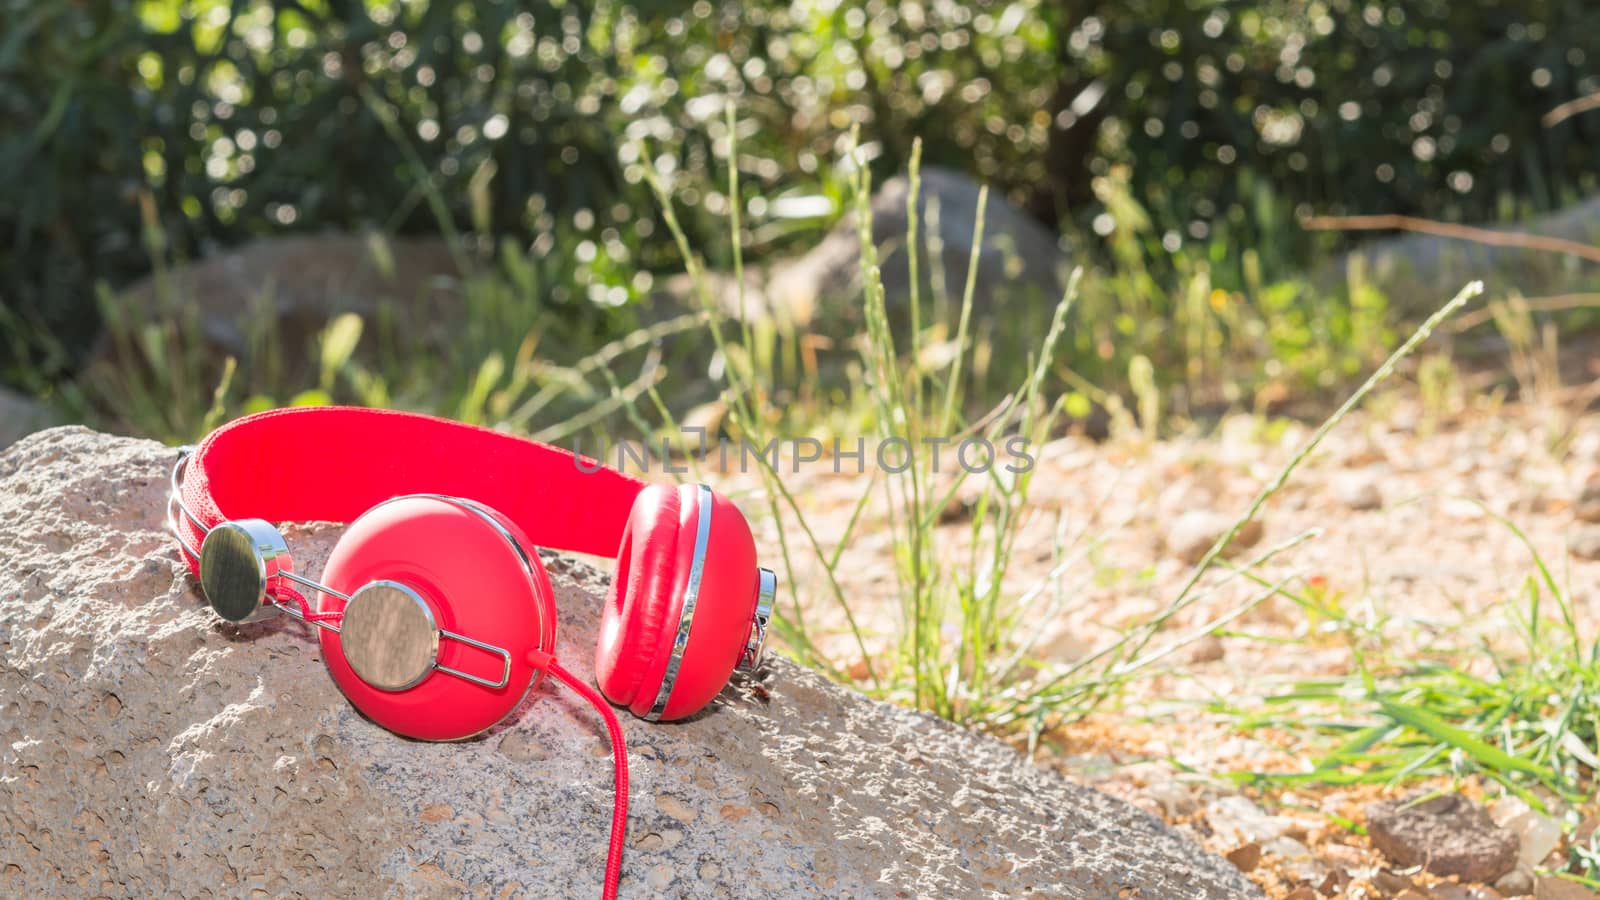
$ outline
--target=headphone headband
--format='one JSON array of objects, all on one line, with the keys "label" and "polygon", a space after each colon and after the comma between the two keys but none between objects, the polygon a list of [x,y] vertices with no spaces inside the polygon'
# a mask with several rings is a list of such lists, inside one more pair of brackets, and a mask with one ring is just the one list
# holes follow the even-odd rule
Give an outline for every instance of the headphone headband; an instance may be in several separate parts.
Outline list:
[{"label": "headphone headband", "polygon": [[[181,488],[184,507],[208,529],[231,519],[352,522],[368,509],[399,495],[434,493],[488,502],[522,528],[533,545],[603,556],[616,554],[634,500],[647,483],[560,448],[491,430],[419,414],[352,407],[298,407],[245,416],[219,428],[202,440],[188,463]],[[186,517],[177,522],[181,535],[197,547],[205,534]]]}]

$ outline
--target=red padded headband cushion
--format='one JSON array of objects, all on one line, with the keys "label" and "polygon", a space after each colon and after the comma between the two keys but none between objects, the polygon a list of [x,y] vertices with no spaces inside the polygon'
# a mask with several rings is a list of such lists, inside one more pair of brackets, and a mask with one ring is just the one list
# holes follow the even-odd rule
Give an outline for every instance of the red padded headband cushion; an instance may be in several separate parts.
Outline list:
[{"label": "red padded headband cushion", "polygon": [[[232,518],[257,518],[273,521],[327,521],[349,523],[380,502],[404,494],[435,493],[481,501],[513,519],[534,545],[610,557],[617,551],[634,500],[646,483],[559,448],[490,430],[419,414],[350,407],[302,407],[270,411],[240,418],[212,432],[200,443],[185,472],[182,495],[188,508],[209,527]],[[186,521],[179,522],[195,547],[203,537]]]}]

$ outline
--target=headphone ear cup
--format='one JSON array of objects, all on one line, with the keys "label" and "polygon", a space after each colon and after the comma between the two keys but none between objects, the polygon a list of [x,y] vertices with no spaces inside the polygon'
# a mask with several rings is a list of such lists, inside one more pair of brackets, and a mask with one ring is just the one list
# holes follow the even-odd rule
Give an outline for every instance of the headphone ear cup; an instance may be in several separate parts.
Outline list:
[{"label": "headphone ear cup", "polygon": [[[671,690],[657,718],[664,721],[689,717],[704,708],[726,687],[744,651],[754,623],[759,580],[756,546],[748,523],[735,503],[702,487],[710,496],[712,517],[692,625]],[[667,645],[670,649],[676,620],[668,624]],[[662,682],[657,678],[650,692],[654,694]]]},{"label": "headphone ear cup", "polygon": [[[364,680],[347,659],[340,632],[318,629],[324,662],[338,686],[359,710],[381,726],[403,735],[426,740],[456,740],[481,732],[505,718],[523,701],[538,675],[531,651],[551,652],[556,638],[556,612],[547,576],[521,530],[505,516],[474,503],[438,496],[410,495],[379,504],[352,523],[334,549],[320,579],[332,589],[351,596],[375,582],[398,582],[421,598],[438,628],[502,647],[510,654],[505,686],[493,689],[433,670],[412,687],[388,691]],[[438,642],[436,664],[492,679],[505,664],[496,656],[452,639]],[[317,604],[322,612],[344,611],[346,602],[326,593]]]},{"label": "headphone ear cup", "polygon": [[[647,714],[655,694],[639,689],[658,656],[660,638],[669,619],[675,626],[677,613],[672,609],[675,595],[680,596],[687,579],[688,565],[678,566],[680,550],[692,557],[694,536],[691,523],[684,523],[686,509],[680,488],[650,484],[639,493],[631,509],[618,552],[617,568],[603,611],[595,662],[596,681],[605,697],[615,705],[627,707],[637,715]],[[688,541],[679,540],[688,525]]]},{"label": "headphone ear cup", "polygon": [[[619,552],[618,569],[604,612],[596,663],[597,680],[608,699],[640,716],[668,720],[682,718],[699,711],[726,685],[744,649],[754,617],[758,578],[754,541],[744,517],[732,503],[701,486],[683,485],[676,488],[650,486],[635,501]],[[691,581],[699,528],[702,514],[711,515],[689,633],[675,672],[668,672]],[[665,681],[672,679],[664,706],[655,710]]]}]

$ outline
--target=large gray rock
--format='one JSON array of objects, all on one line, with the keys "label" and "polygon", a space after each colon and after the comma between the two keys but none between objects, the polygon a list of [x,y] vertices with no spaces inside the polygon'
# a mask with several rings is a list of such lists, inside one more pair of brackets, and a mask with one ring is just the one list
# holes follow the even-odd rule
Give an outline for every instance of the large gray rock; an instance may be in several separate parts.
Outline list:
[{"label": "large gray rock", "polygon": [[[985,208],[985,227],[978,258],[973,307],[981,313],[1008,301],[1033,303],[1052,308],[1062,293],[1068,262],[1055,234],[1009,203],[1000,192],[990,192]],[[958,310],[971,259],[981,185],[959,172],[929,165],[922,170],[918,202],[920,220],[919,277],[922,302],[934,310],[936,276],[942,279],[951,313]],[[848,215],[812,250],[798,258],[773,265],[765,289],[770,305],[799,321],[839,312],[828,304],[844,302],[847,313],[861,293],[859,233],[855,215]],[[871,198],[872,238],[877,250],[887,306],[902,315],[910,299],[907,204],[910,180],[902,174],[885,182]],[[937,236],[941,252],[936,256],[928,238]]]},{"label": "large gray rock", "polygon": [[[1492,294],[1502,296],[1514,290],[1527,296],[1593,289],[1600,281],[1600,266],[1565,254],[1543,250],[1497,246],[1430,234],[1408,233],[1368,241],[1336,264],[1324,267],[1317,277],[1326,284],[1345,277],[1353,264],[1359,263],[1363,276],[1383,290],[1391,303],[1406,313],[1428,312],[1440,305],[1470,280],[1483,279]],[[1600,246],[1600,193],[1584,201],[1525,222],[1481,226],[1497,231],[1517,232]]]},{"label": "large gray rock", "polygon": [[[731,274],[710,272],[705,275],[709,297],[725,315],[755,320],[768,318],[819,333],[857,331],[863,319],[860,239],[855,214],[845,215],[814,248],[800,256],[747,268],[743,296]],[[985,224],[974,285],[974,316],[979,319],[1003,306],[1038,308],[1045,322],[1062,294],[1070,262],[1054,233],[1008,202],[1000,192],[990,192],[985,208]],[[952,322],[959,311],[971,256],[981,186],[963,173],[930,165],[922,169],[919,196],[919,286],[924,325],[941,312]],[[886,181],[871,197],[872,239],[878,253],[886,307],[898,327],[909,320],[910,285],[907,204],[910,180],[902,174]],[[648,313],[660,319],[703,304],[686,274],[664,280]],[[943,279],[945,308],[940,310],[935,278]],[[940,253],[934,255],[932,237],[937,235]]]},{"label": "large gray rock", "polygon": [[[241,895],[253,893],[361,896],[585,896],[598,891],[611,788],[604,733],[593,712],[569,692],[545,684],[513,718],[477,740],[434,745],[396,738],[356,714],[326,675],[313,637],[292,621],[226,626],[209,615],[160,526],[170,449],[63,427],[33,435],[0,457],[0,895]],[[918,713],[876,703],[778,659],[762,689],[735,689],[694,721],[670,726],[627,719],[634,793],[623,885],[624,896],[965,896],[1032,893],[1076,898],[1257,896],[1237,871],[1121,802],[1034,768],[1008,747]],[[558,645],[571,669],[588,678],[604,577],[582,563],[549,557],[565,631]],[[340,531],[325,525],[291,528],[289,534],[303,570],[319,571]]]},{"label": "large gray rock", "polygon": [[[1008,202],[1000,192],[990,192],[985,208],[985,226],[979,253],[974,294],[974,310],[989,311],[1005,301],[1036,301],[1050,309],[1061,296],[1069,263],[1054,233]],[[952,310],[958,310],[970,263],[981,186],[963,173],[930,165],[921,170],[918,206],[920,220],[919,275],[922,302],[932,308],[935,275],[941,275]],[[819,245],[798,259],[774,264],[766,288],[771,304],[803,321],[832,301],[853,300],[860,294],[860,242],[855,215],[846,216]],[[891,310],[905,309],[910,297],[907,202],[910,189],[909,178],[901,174],[885,182],[871,199],[872,239],[877,248],[886,304]],[[927,239],[935,235],[943,246],[935,257]],[[931,222],[930,206],[936,210],[937,223]]]},{"label": "large gray rock", "polygon": [[[430,237],[386,237],[376,234],[323,234],[264,237],[142,279],[117,295],[116,313],[132,324],[186,316],[209,352],[243,356],[254,330],[270,325],[278,336],[276,346],[295,361],[329,319],[342,312],[354,312],[370,319],[386,307],[397,321],[428,328],[458,306],[460,261],[445,239]],[[127,365],[116,342],[104,338],[92,351],[90,363],[105,366]]]},{"label": "large gray rock", "polygon": [[0,450],[31,433],[49,426],[58,421],[52,410],[31,398],[0,386]]}]

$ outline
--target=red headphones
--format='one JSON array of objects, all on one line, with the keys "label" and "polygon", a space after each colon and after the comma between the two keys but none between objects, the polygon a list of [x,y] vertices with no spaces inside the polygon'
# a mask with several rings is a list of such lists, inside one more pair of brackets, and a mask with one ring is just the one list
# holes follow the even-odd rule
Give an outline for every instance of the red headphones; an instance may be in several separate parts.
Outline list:
[{"label": "red headphones", "polygon": [[[214,611],[224,619],[244,623],[284,611],[317,626],[326,666],[355,707],[388,730],[426,740],[458,740],[492,727],[516,708],[546,671],[598,702],[592,691],[553,660],[557,610],[536,546],[600,555],[617,554],[617,571],[604,610],[594,669],[600,689],[611,702],[651,721],[685,718],[706,706],[737,670],[758,670],[776,585],[774,573],[757,567],[753,536],[738,508],[703,485],[653,486],[555,447],[441,419],[392,411],[332,407],[277,410],[241,418],[212,432],[174,467],[167,518]],[[271,521],[351,522],[329,559],[319,584],[295,571],[286,541]],[[613,727],[620,795],[625,798],[625,768],[620,729]],[[613,819],[613,865],[620,859],[620,820]]]},{"label": "red headphones", "polygon": [[[250,620],[301,605],[291,582],[322,593],[310,620],[317,621],[330,673],[352,702],[376,722],[400,734],[431,740],[458,739],[488,729],[510,713],[531,688],[555,644],[556,614],[547,577],[533,547],[542,546],[598,555],[617,553],[617,570],[606,606],[594,665],[599,687],[611,702],[649,720],[685,718],[706,706],[738,668],[758,668],[775,586],[773,573],[757,567],[753,537],[738,508],[705,486],[653,486],[546,444],[422,415],[357,408],[295,408],[242,417],[208,435],[174,473],[177,534],[215,612],[233,622]],[[269,521],[353,522],[335,548],[319,585],[295,572],[286,542]]]}]

